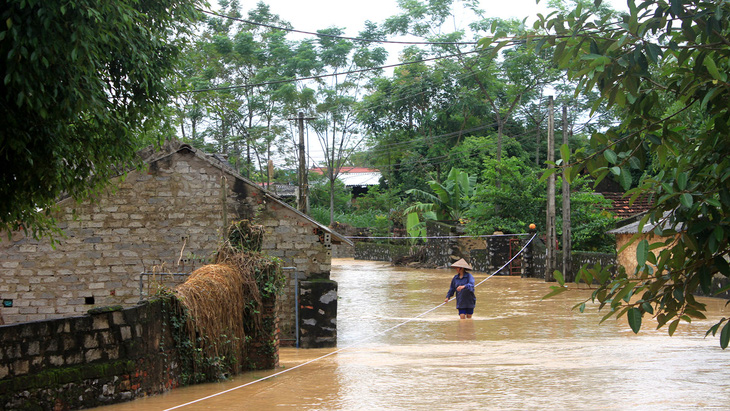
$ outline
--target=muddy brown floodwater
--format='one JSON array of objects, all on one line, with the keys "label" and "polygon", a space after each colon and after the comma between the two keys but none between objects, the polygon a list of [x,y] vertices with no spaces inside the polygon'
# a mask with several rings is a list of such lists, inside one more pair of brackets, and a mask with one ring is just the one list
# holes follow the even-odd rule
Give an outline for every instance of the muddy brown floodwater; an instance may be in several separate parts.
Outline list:
[{"label": "muddy brown floodwater", "polygon": [[[548,300],[541,300],[549,286],[541,280],[494,276],[477,288],[477,306],[473,320],[459,320],[453,302],[390,332],[382,332],[442,303],[453,271],[397,268],[385,263],[339,259],[333,261],[332,278],[339,282],[338,328],[339,346],[351,348],[281,375],[180,409],[185,410],[265,410],[269,409],[330,410],[359,410],[396,409],[400,410],[567,409],[638,410],[727,409],[730,396],[730,351],[720,350],[717,337],[703,338],[707,329],[726,313],[723,300],[700,299],[708,305],[707,320],[680,325],[673,338],[647,321],[636,336],[623,319],[597,324],[602,315],[590,305],[583,314],[570,308],[591,293],[587,290],[574,290]],[[162,395],[107,407],[99,410],[163,410],[238,386],[274,372],[249,372],[226,382],[181,388]],[[333,351],[283,348],[279,359],[284,370]],[[477,283],[487,275],[475,273]]]}]

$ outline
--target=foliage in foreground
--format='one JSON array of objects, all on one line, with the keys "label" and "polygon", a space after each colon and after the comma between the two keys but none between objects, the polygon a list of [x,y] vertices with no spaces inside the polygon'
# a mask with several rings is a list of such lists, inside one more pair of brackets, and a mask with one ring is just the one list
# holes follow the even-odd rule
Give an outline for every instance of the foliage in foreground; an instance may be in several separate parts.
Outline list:
[{"label": "foliage in foreground", "polygon": [[187,30],[196,13],[197,0],[163,0],[154,2],[69,0],[9,0],[0,4],[0,106],[0,160],[3,164],[0,176],[0,231],[10,231],[22,228],[36,236],[48,235],[56,230],[50,209],[62,194],[81,200],[102,188],[110,178],[121,174],[135,159],[136,139],[157,125],[170,94],[166,81],[172,76],[179,51],[178,32]]},{"label": "foliage in foreground", "polygon": [[[659,1],[636,4],[629,2],[630,10],[617,24],[594,15],[580,6],[568,14],[552,15],[535,22],[535,29],[545,34],[527,41],[534,47],[555,47],[555,60],[584,90],[597,89],[601,94],[596,104],[607,103],[623,114],[621,125],[604,133],[594,133],[590,140],[597,153],[589,157],[579,156],[573,165],[565,154],[562,160],[573,177],[584,168],[600,179],[612,173],[627,186],[631,169],[643,169],[651,158],[656,175],[645,178],[629,193],[633,196],[655,194],[657,200],[653,208],[641,221],[640,228],[664,238],[650,242],[635,235],[637,270],[632,273],[621,273],[611,279],[602,268],[580,273],[587,278],[598,278],[601,285],[590,298],[609,310],[603,319],[627,315],[632,331],[639,332],[644,314],[655,316],[660,327],[667,325],[669,334],[673,335],[679,322],[705,318],[704,306],[692,296],[698,291],[711,295],[728,289],[713,289],[713,277],[730,278],[728,234],[730,230],[730,117],[730,18],[730,3],[693,0]],[[730,341],[730,319],[722,318],[706,334],[720,334],[720,345],[724,350]]]}]

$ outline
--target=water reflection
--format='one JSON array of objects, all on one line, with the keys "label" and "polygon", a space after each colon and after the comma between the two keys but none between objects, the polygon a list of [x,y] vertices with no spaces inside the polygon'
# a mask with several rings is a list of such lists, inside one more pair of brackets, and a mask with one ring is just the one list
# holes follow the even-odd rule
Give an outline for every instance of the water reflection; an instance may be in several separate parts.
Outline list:
[{"label": "water reflection", "polygon": [[[708,320],[682,325],[671,339],[647,321],[639,335],[632,334],[624,319],[597,324],[602,315],[589,306],[584,315],[570,309],[574,304],[590,295],[590,290],[573,290],[551,300],[541,300],[548,287],[543,281],[506,277],[493,277],[477,289],[477,305],[473,320],[459,320],[453,302],[389,333],[382,332],[441,303],[453,274],[450,270],[420,270],[391,267],[384,263],[336,259],[332,275],[339,283],[338,333],[340,346],[352,348],[272,379],[182,409],[186,410],[294,408],[308,410],[425,409],[577,409],[594,408],[611,410],[725,408],[730,389],[730,369],[727,365],[727,354],[718,347],[717,338],[703,338],[707,328],[723,315],[723,301],[708,299]],[[107,408],[118,410],[156,410],[168,408],[263,377],[266,372],[244,374],[229,382],[178,389],[167,394]],[[331,351],[281,349],[281,365],[287,369]],[[487,275],[475,273],[477,283]]]}]

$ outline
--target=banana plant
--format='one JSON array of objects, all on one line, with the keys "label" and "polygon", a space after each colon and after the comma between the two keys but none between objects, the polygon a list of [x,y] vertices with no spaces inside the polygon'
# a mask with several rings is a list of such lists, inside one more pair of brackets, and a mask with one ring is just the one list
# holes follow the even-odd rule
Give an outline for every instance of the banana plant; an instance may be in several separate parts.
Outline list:
[{"label": "banana plant", "polygon": [[418,189],[411,189],[406,191],[406,194],[413,194],[418,198],[423,200],[406,209],[406,214],[421,212],[428,219],[434,215],[426,215],[425,213],[431,212],[435,214],[435,219],[443,221],[451,220],[456,221],[464,217],[466,211],[471,208],[471,197],[474,195],[476,183],[476,177],[467,175],[469,174],[456,168],[452,168],[449,173],[446,179],[442,184],[434,180],[427,182],[433,193],[429,193]]}]

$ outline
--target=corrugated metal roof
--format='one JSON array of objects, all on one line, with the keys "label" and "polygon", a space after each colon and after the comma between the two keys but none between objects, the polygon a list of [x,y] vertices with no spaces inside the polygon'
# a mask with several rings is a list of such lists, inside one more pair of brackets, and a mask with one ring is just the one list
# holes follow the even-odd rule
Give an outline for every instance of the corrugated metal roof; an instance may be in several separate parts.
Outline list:
[{"label": "corrugated metal roof", "polygon": [[[671,229],[673,224],[668,217],[670,216],[671,212],[665,212],[664,217],[661,222],[653,223],[647,222],[642,228],[642,234],[651,233],[658,225],[664,230]],[[637,234],[639,231],[640,218],[638,220],[632,223],[608,231],[608,234]],[[675,228],[680,231],[684,226],[680,224],[680,225]]]},{"label": "corrugated metal roof", "polygon": [[337,177],[348,187],[355,186],[369,186],[378,185],[381,175],[379,172],[370,172],[368,173],[355,173],[357,174],[343,173]]}]

